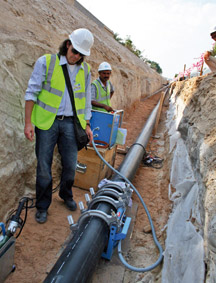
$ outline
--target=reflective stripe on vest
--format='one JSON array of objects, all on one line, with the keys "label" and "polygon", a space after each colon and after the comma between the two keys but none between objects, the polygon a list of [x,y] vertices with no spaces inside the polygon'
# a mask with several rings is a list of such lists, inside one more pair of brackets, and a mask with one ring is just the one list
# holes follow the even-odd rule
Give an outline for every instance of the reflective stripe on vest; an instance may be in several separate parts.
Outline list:
[{"label": "reflective stripe on vest", "polygon": [[51,93],[52,93],[61,97],[62,96],[62,92],[56,89],[53,89],[51,86],[51,80],[55,65],[56,61],[56,54],[52,54],[51,57],[51,59],[47,75],[47,80],[46,85],[44,82],[42,88],[43,89],[44,89]]},{"label": "reflective stripe on vest", "polygon": [[[64,76],[61,65],[59,65],[59,59],[56,54],[52,55],[48,54],[46,56],[46,66],[47,64],[46,79],[43,84],[42,89],[34,106],[32,114],[32,120],[33,124],[39,128],[44,130],[48,130],[52,125],[55,119],[65,88],[65,81]],[[84,62],[78,72],[76,78],[74,87],[75,105],[77,111],[77,115],[84,130],[86,126],[85,115],[85,108],[86,100],[85,83],[87,79],[90,69],[89,65]]]},{"label": "reflective stripe on vest", "polygon": [[110,100],[110,84],[108,80],[108,82],[107,91],[105,91],[101,84],[98,80],[94,80],[96,81],[93,81],[93,84],[96,86],[97,90],[97,95],[96,99],[98,103],[99,102],[104,101],[105,96],[107,100]]},{"label": "reflective stripe on vest", "polygon": [[48,105],[44,103],[38,99],[37,102],[37,103],[39,106],[47,111],[51,112],[52,113],[56,113],[57,109]]},{"label": "reflective stripe on vest", "polygon": [[[76,79],[75,84],[73,88],[75,99],[75,106],[78,118],[84,130],[86,127],[85,113],[86,97],[86,84],[90,70],[90,66],[85,62],[82,63],[82,69],[81,67],[76,77]],[[79,88],[76,87],[79,86]]]}]

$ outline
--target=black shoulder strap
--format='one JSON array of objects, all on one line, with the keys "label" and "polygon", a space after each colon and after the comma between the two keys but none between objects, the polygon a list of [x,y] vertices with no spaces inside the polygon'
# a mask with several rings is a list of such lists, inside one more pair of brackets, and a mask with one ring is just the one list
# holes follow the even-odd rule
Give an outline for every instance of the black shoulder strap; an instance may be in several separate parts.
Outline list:
[{"label": "black shoulder strap", "polygon": [[70,97],[71,102],[72,106],[72,108],[74,116],[75,117],[77,118],[77,115],[75,105],[74,96],[72,87],[69,76],[67,68],[67,65],[65,64],[63,65],[62,66],[62,67],[66,83]]}]

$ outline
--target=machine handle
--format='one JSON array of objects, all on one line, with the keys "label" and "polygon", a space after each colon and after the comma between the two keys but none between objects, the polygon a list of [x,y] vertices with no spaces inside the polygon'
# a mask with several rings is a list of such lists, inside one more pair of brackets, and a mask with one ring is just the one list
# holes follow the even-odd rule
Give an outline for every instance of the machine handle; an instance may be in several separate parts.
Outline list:
[{"label": "machine handle", "polygon": [[120,128],[122,124],[124,112],[124,110],[114,110],[114,113],[113,113],[115,117],[117,114],[122,114],[120,115],[121,117],[120,116],[119,128]]}]

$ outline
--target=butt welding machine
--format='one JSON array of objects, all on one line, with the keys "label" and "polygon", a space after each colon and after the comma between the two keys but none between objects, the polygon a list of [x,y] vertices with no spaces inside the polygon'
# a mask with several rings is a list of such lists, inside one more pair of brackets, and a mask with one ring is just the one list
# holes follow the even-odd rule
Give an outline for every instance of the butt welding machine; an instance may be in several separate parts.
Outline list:
[{"label": "butt welding machine", "polygon": [[[75,225],[71,215],[68,216],[68,220],[72,231],[77,230],[86,219],[92,216],[101,218],[105,221],[110,228],[109,240],[107,244],[106,250],[103,252],[102,257],[109,260],[111,259],[114,249],[117,245],[119,241],[125,239],[127,235],[131,220],[131,218],[125,216],[126,209],[130,202],[133,190],[127,184],[123,187],[114,183],[106,184],[101,187],[95,195],[94,188],[90,188],[91,200],[88,194],[85,194],[87,209],[84,208],[83,202],[79,202],[80,212],[81,210],[81,215],[77,223]],[[104,202],[109,204],[114,208],[113,212],[109,215],[99,210],[94,209],[100,202]]]},{"label": "butt welding machine", "polygon": [[[136,272],[145,272],[149,271],[153,269],[160,264],[163,258],[163,250],[159,242],[158,242],[153,223],[149,212],[139,192],[129,180],[118,171],[109,164],[101,155],[97,149],[95,144],[93,140],[93,146],[96,152],[103,162],[119,176],[121,181],[110,181],[107,183],[103,184],[103,179],[101,184],[99,184],[97,193],[95,195],[94,189],[90,187],[91,201],[88,194],[85,194],[87,209],[84,208],[84,204],[80,201],[79,205],[81,212],[81,216],[75,224],[71,215],[68,216],[68,220],[70,225],[70,229],[74,232],[80,228],[87,218],[92,216],[100,218],[106,222],[110,229],[109,237],[107,245],[104,251],[101,256],[106,259],[110,260],[112,256],[114,250],[117,245],[119,258],[124,265],[129,269]],[[121,244],[122,240],[126,238],[130,224],[131,218],[125,215],[127,207],[131,205],[131,197],[133,192],[136,193],[141,203],[144,208],[148,218],[152,231],[153,239],[160,253],[158,258],[155,263],[149,266],[142,268],[136,267],[129,264],[127,262],[124,258],[122,253]],[[111,212],[111,216],[101,210],[96,209],[98,204],[105,203],[112,206],[113,210]]]}]

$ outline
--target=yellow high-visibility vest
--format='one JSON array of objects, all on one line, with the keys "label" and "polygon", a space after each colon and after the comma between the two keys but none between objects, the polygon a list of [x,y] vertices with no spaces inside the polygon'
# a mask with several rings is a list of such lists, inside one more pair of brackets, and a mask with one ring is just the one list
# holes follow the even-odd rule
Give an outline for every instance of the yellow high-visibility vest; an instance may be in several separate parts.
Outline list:
[{"label": "yellow high-visibility vest", "polygon": [[[52,125],[54,121],[59,107],[65,90],[66,84],[63,72],[62,67],[59,63],[59,59],[57,54],[46,54],[46,64],[47,68],[46,73],[46,78],[43,84],[42,89],[38,96],[32,112],[31,120],[34,125],[40,129],[44,130],[48,130]],[[88,75],[90,71],[90,67],[87,63],[83,62],[81,67],[76,76],[75,83],[76,88],[74,90],[73,88],[75,104],[77,115],[81,124],[84,130],[86,128],[85,113],[86,98],[85,85],[86,80]]]},{"label": "yellow high-visibility vest", "polygon": [[[107,91],[105,91],[100,82],[96,79],[91,83],[95,85],[97,91],[96,100],[98,102],[107,105],[111,107],[110,94],[110,82],[108,81],[107,87]],[[97,106],[92,106],[92,109],[102,111],[107,112],[104,108],[96,107]]]}]

